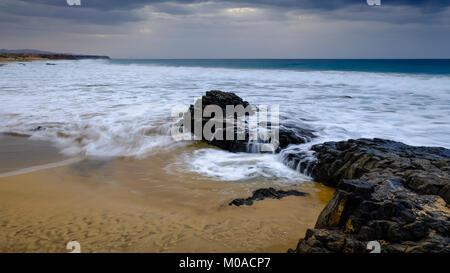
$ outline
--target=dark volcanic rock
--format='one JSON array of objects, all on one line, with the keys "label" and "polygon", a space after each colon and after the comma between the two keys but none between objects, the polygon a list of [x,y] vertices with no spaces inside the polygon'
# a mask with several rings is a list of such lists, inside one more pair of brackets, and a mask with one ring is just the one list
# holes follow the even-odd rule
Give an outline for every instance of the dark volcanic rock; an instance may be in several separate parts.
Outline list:
[{"label": "dark volcanic rock", "polygon": [[[223,117],[226,117],[226,105],[236,106],[241,105],[245,108],[250,104],[235,94],[230,92],[224,92],[217,90],[213,90],[211,91],[207,91],[205,96],[202,96],[202,113],[206,106],[211,105],[216,105],[223,109]],[[237,137],[237,129],[235,124],[234,127],[234,140],[225,140],[209,139],[205,139],[202,134],[202,139],[211,145],[233,152],[246,152],[248,148],[248,137],[240,141]],[[194,131],[194,110],[196,106],[191,105],[189,109],[191,121],[191,127]],[[204,126],[211,118],[206,117],[202,117],[201,123],[202,125],[202,131]],[[223,124],[223,128],[226,128],[227,124],[225,121]],[[215,132],[219,132],[217,129]]]},{"label": "dark volcanic rock", "polygon": [[[224,134],[224,140],[215,139],[206,139],[201,135],[202,139],[211,145],[218,147],[231,152],[247,152],[258,151],[259,144],[271,142],[269,140],[257,142],[249,142],[249,133],[247,127],[245,130],[243,139],[238,139],[238,129],[235,123],[231,127],[234,133],[234,140],[225,140],[225,132],[214,129],[214,132]],[[206,92],[205,96],[202,97],[202,111],[209,105],[216,105],[223,109],[223,117],[227,117],[226,108],[227,105],[237,106],[242,105],[245,109],[249,104],[249,103],[233,93],[216,90]],[[292,127],[288,128],[282,125],[279,128],[279,144],[277,150],[274,152],[277,152],[291,144],[299,144],[308,142],[315,137],[313,131],[304,128]],[[191,130],[194,130],[194,109],[198,106],[191,105],[189,111],[191,122]],[[203,128],[205,125],[211,118],[207,117],[202,117],[201,123]],[[248,113],[247,111],[246,115],[254,114],[257,109],[254,105]],[[223,131],[227,126],[227,122],[223,122]]]},{"label": "dark volcanic rock", "polygon": [[409,187],[419,193],[424,194],[432,194],[439,195],[450,203],[450,163],[450,150],[444,148],[434,147],[416,147],[393,141],[378,139],[361,139],[336,142],[329,142],[311,147],[316,153],[318,161],[312,172],[312,177],[321,182],[331,186],[335,186],[343,179],[356,179],[373,171],[387,173],[393,177],[401,177],[404,183]]},{"label": "dark volcanic rock", "polygon": [[250,104],[235,94],[231,92],[225,92],[217,90],[210,90],[212,91],[207,91],[205,96],[202,96],[202,100],[203,108],[207,105],[216,105],[223,109],[225,109],[227,105],[234,105],[232,106],[242,105],[246,107]]},{"label": "dark volcanic rock", "polygon": [[291,190],[285,191],[281,190],[277,190],[273,188],[262,188],[264,189],[259,189],[253,192],[253,194],[251,197],[244,199],[236,199],[229,203],[230,207],[232,205],[240,206],[243,205],[253,205],[253,201],[257,201],[265,199],[265,198],[280,199],[287,196],[307,196],[308,194],[309,193],[300,192],[296,190]]},{"label": "dark volcanic rock", "polygon": [[325,184],[335,186],[337,189],[332,199],[321,213],[314,229],[307,231],[305,238],[299,241],[296,252],[366,252],[367,243],[374,240],[381,242],[381,252],[443,252],[450,253],[450,211],[449,207],[450,167],[450,150],[436,147],[415,147],[392,141],[379,139],[360,139],[337,142],[330,142],[313,146],[317,159],[311,175],[314,179]]}]

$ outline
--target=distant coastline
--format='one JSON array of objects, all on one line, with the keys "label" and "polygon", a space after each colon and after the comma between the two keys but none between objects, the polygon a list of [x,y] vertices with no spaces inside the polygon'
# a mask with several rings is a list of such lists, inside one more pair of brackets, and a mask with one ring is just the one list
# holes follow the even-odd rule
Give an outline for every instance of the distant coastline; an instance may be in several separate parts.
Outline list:
[{"label": "distant coastline", "polygon": [[34,61],[57,60],[69,60],[92,59],[111,59],[107,56],[93,55],[83,55],[65,54],[61,54],[53,53],[55,54],[39,53],[0,53],[0,63],[11,62],[19,62]]}]

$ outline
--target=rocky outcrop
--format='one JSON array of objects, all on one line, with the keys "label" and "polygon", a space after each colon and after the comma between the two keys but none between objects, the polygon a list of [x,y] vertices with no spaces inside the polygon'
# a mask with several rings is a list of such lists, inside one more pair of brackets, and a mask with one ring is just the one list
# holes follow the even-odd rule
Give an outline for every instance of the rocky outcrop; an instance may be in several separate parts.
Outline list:
[{"label": "rocky outcrop", "polygon": [[450,200],[450,150],[442,148],[428,147],[415,147],[392,141],[379,139],[360,139],[337,142],[329,142],[311,147],[316,153],[317,161],[314,165],[311,175],[317,181],[337,188],[333,197],[319,216],[314,229],[308,230],[304,239],[300,240],[295,251],[300,253],[317,252],[367,252],[366,248],[369,241],[381,242],[381,252],[441,252],[450,253],[450,210],[448,204]]},{"label": "rocky outcrop", "polygon": [[253,201],[255,201],[264,200],[265,198],[280,199],[289,196],[306,196],[310,194],[303,192],[302,192],[295,190],[291,190],[285,191],[281,190],[277,190],[273,188],[262,188],[264,189],[259,189],[255,191],[254,191],[252,196],[245,199],[236,199],[230,202],[229,204],[230,206],[235,205],[235,206],[248,205],[248,206],[253,205]]},{"label": "rocky outcrop", "polygon": [[72,55],[76,60],[89,59],[102,59],[106,60],[111,58],[109,56],[101,55]]},{"label": "rocky outcrop", "polygon": [[[441,252],[450,253],[450,150],[436,147],[414,147],[402,143],[380,139],[362,139],[337,142],[329,142],[313,146],[311,151],[306,152],[295,147],[285,148],[292,144],[306,143],[315,137],[312,131],[292,126],[280,125],[279,146],[275,153],[283,150],[282,155],[288,165],[310,175],[316,181],[337,188],[334,196],[321,213],[314,228],[307,231],[305,238],[300,240],[296,249],[291,251],[300,253],[323,252],[368,252],[368,242],[375,241],[381,244],[381,252]],[[219,105],[226,117],[226,105],[247,107],[249,104],[233,93],[218,91],[209,91],[203,98],[202,110],[208,105]],[[236,127],[234,127],[235,140],[202,139],[210,144],[232,152],[252,152],[251,145],[248,140],[249,131],[245,131],[245,140],[236,140]],[[251,205],[256,200],[261,200],[267,197],[274,198],[281,198],[288,195],[301,195],[305,193],[278,191],[272,188],[256,190],[250,198],[233,200],[230,205]],[[191,105],[189,112],[191,116],[191,124],[193,127],[195,106]],[[211,118],[201,118],[202,128]]]},{"label": "rocky outcrop", "polygon": [[[239,139],[238,134],[239,131],[234,121],[230,126],[228,121],[224,120],[222,127],[224,131],[228,124],[233,130],[234,139],[228,141],[225,137],[225,132],[220,132],[224,135],[223,140],[219,140],[216,138],[210,139],[206,139],[203,134],[198,136],[203,140],[209,144],[231,152],[259,152],[258,148],[260,144],[270,142],[270,140],[255,142],[249,141],[249,131],[247,126],[246,126],[243,139]],[[223,111],[223,117],[227,117],[226,108],[227,105],[234,106],[243,106],[245,109],[249,104],[249,103],[233,93],[216,90],[206,92],[205,96],[202,97],[202,102],[201,111],[203,111],[207,105],[218,105]],[[279,140],[278,146],[275,152],[277,152],[291,144],[299,144],[308,142],[315,136],[312,130],[296,127],[286,127],[282,125],[279,128]],[[191,105],[189,109],[189,116],[191,120],[191,130],[194,131],[195,118],[194,111],[199,106],[195,105]],[[209,120],[215,117],[202,117],[201,120],[202,129]],[[254,114],[258,107],[253,106],[246,114],[247,116]],[[214,127],[214,132],[219,132]]]}]

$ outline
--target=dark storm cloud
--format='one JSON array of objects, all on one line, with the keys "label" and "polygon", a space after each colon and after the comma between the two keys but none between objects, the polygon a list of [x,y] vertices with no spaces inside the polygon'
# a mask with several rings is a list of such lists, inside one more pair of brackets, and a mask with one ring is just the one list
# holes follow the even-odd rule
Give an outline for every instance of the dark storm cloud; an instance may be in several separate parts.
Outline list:
[{"label": "dark storm cloud", "polygon": [[[308,0],[180,0],[81,0],[81,7],[68,7],[66,0],[4,0],[0,2],[1,12],[11,15],[44,17],[49,18],[57,18],[81,22],[107,25],[138,21],[145,19],[139,12],[140,7],[150,6],[153,11],[176,15],[185,15],[208,12],[208,9],[196,10],[188,4],[210,3],[224,7],[258,7],[286,12],[291,11],[299,11],[319,14],[326,17],[360,21],[362,11],[367,20],[384,21],[395,23],[401,23],[418,22],[427,23],[437,19],[432,16],[443,11],[450,6],[450,1],[446,0],[381,0],[382,8],[373,8],[369,10],[365,0],[330,0],[326,1]],[[415,8],[416,12],[410,12],[410,16],[406,14],[396,15],[389,11],[389,7],[400,7]],[[279,20],[283,20],[283,14],[279,13]],[[349,10],[352,12],[342,12],[342,10]]]},{"label": "dark storm cloud", "polygon": [[81,0],[81,7],[68,6],[66,0],[0,0],[0,32],[2,48],[35,48],[61,52],[99,53],[118,57],[183,58],[208,58],[309,57],[331,58],[354,57],[374,58],[385,57],[449,57],[450,0],[381,0],[381,7],[369,7],[365,0],[155,0]]},{"label": "dark storm cloud", "polygon": [[[315,0],[208,0],[125,0],[82,0],[82,6],[86,8],[92,8],[102,10],[129,10],[139,8],[143,6],[161,3],[168,3],[189,4],[202,2],[231,3],[254,5],[261,5],[282,8],[318,9],[323,10],[333,10],[343,8],[354,5],[366,5],[366,0],[327,0],[323,1]],[[435,9],[444,8],[450,6],[450,1],[446,0],[381,0],[383,6],[408,6],[426,9]],[[65,6],[67,5],[65,0],[20,0],[26,2],[30,2],[56,6]]]},{"label": "dark storm cloud", "polygon": [[[296,8],[309,8],[329,10],[338,9],[354,5],[366,5],[366,0],[333,0],[325,1],[303,0],[278,0],[274,1],[270,0],[246,0],[242,1],[236,0],[226,0],[232,2],[243,2],[257,4],[261,4],[281,7]],[[382,6],[400,6],[427,7],[446,7],[450,5],[450,2],[447,0],[381,0]]]},{"label": "dark storm cloud", "polygon": [[[54,1],[28,1],[6,0],[0,0],[0,21],[20,22],[25,17],[35,17],[50,18],[66,20],[84,24],[89,24],[112,25],[120,24],[124,22],[133,22],[142,20],[142,17],[137,13],[124,10],[113,10],[106,12],[94,9],[78,8],[68,8],[67,4],[65,0],[52,2]],[[63,1],[64,5],[55,5],[57,2],[62,3]]]},{"label": "dark storm cloud", "polygon": [[[156,4],[163,3],[172,3],[189,4],[197,2],[207,2],[204,0],[174,0],[170,1],[166,0],[81,0],[81,8],[89,8],[101,10],[131,10],[143,7],[143,6]],[[66,0],[19,0],[25,2],[29,2],[52,6],[67,6]]]}]

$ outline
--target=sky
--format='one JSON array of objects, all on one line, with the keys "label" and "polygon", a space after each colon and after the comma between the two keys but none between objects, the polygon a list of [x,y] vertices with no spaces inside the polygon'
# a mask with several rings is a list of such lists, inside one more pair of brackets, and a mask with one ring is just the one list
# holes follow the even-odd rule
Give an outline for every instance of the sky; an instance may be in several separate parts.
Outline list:
[{"label": "sky", "polygon": [[159,0],[81,0],[81,6],[67,4],[77,0],[0,0],[0,48],[11,49],[34,49],[66,53],[107,55],[116,58],[450,58],[450,0],[381,0],[381,6],[368,5],[366,0],[178,0],[173,1]]}]

